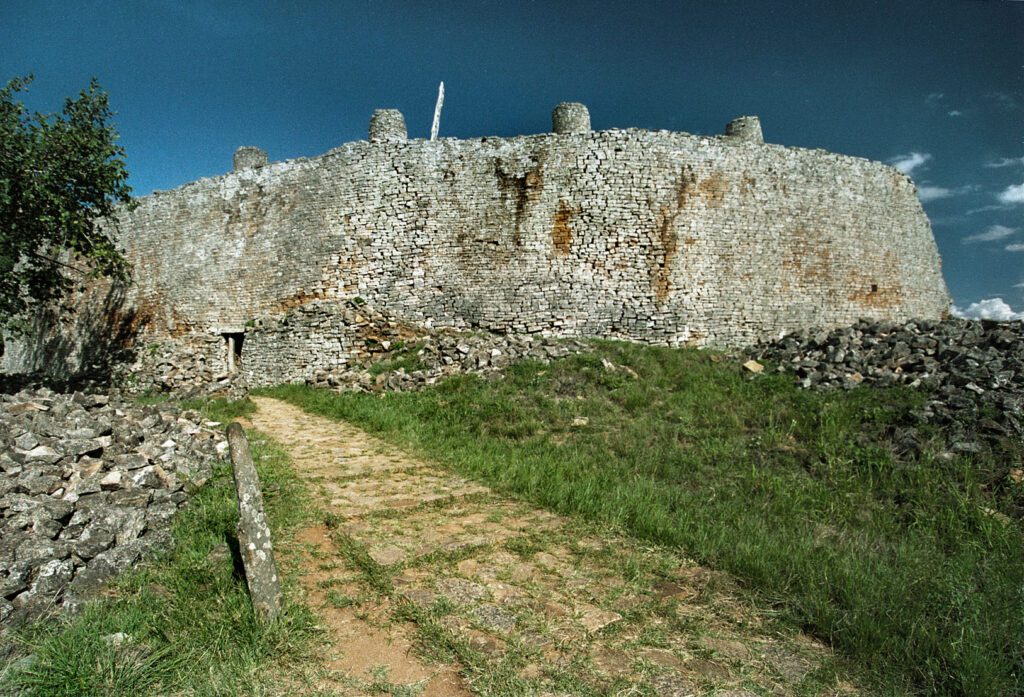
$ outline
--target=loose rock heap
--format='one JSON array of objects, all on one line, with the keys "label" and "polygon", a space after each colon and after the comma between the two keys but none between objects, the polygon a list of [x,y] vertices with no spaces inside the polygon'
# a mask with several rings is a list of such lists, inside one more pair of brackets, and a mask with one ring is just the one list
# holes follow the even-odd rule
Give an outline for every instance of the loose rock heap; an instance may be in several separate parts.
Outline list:
[{"label": "loose rock heap", "polygon": [[0,632],[58,607],[71,610],[109,578],[170,544],[170,521],[192,490],[210,479],[213,462],[227,451],[225,437],[195,411],[183,411],[171,405],[139,406],[100,394],[59,394],[44,388],[0,396]]},{"label": "loose rock heap", "polygon": [[225,347],[223,338],[218,335],[200,335],[192,338],[190,346],[171,348],[165,343],[152,343],[137,351],[133,360],[117,366],[112,377],[119,390],[127,394],[138,395],[154,392],[165,392],[172,393],[181,398],[223,397],[231,399],[243,399],[249,390],[243,374],[229,373],[222,369],[215,370],[213,356],[222,362]]},{"label": "loose rock heap", "polygon": [[944,426],[950,431],[953,450],[969,453],[982,452],[985,448],[1024,443],[1024,322],[1003,322],[950,319],[942,321],[919,321],[902,324],[862,321],[841,329],[800,332],[750,350],[749,357],[774,363],[780,372],[792,373],[803,388],[851,388],[863,383],[880,386],[905,385],[927,389],[931,397],[925,408],[914,415],[923,422]]},{"label": "loose rock heap", "polygon": [[[433,384],[446,377],[469,373],[493,377],[514,362],[531,359],[545,362],[587,350],[586,342],[576,340],[563,340],[525,335],[472,334],[438,334],[421,336],[410,346],[406,345],[391,352],[376,354],[374,363],[355,367],[340,367],[329,370],[319,369],[306,382],[311,385],[346,391],[402,391],[415,390]],[[385,349],[393,349],[389,344]]]}]

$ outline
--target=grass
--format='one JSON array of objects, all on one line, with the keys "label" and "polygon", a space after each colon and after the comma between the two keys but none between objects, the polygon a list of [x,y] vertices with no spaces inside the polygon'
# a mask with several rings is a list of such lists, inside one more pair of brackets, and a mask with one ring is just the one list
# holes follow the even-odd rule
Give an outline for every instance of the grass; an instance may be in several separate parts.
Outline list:
[{"label": "grass", "polygon": [[373,362],[368,366],[368,371],[371,375],[375,376],[385,372],[404,370],[408,373],[423,368],[423,363],[418,354],[423,347],[422,342],[406,346],[398,341],[387,354],[387,358]]},{"label": "grass", "polygon": [[[235,419],[251,416],[256,410],[256,404],[247,399],[233,400],[222,398],[208,400],[186,400],[178,403],[184,409],[196,409],[209,419],[223,423],[227,423]],[[282,467],[281,472],[286,471]]]},{"label": "grass", "polygon": [[206,399],[175,400],[173,394],[169,392],[153,392],[144,393],[133,397],[132,401],[136,404],[145,406],[172,403],[183,409],[190,409],[199,411],[208,419],[225,423],[235,419],[248,416],[256,411],[256,405],[248,399],[232,400],[224,398]]},{"label": "grass", "polygon": [[[1019,694],[1024,688],[1024,540],[1021,523],[990,512],[1010,509],[1008,498],[1022,492],[989,487],[989,474],[1007,463],[944,457],[940,434],[922,431],[926,441],[920,455],[898,455],[886,434],[913,423],[911,412],[927,395],[907,389],[863,389],[825,393],[798,391],[787,378],[765,374],[751,380],[733,362],[711,353],[604,343],[593,352],[546,365],[525,362],[509,369],[504,380],[486,381],[471,376],[455,378],[420,392],[383,395],[341,394],[288,385],[269,391],[314,413],[349,420],[495,487],[556,511],[614,525],[640,538],[677,547],[705,564],[730,573],[776,608],[788,623],[825,639],[866,668],[882,692],[933,694]],[[602,359],[630,367],[639,377],[603,368]]]},{"label": "grass", "polygon": [[[229,462],[217,465],[214,478],[192,498],[174,520],[174,548],[159,560],[117,578],[102,599],[89,605],[72,620],[42,621],[21,630],[16,639],[22,658],[0,670],[0,692],[32,696],[190,694],[213,695],[258,695],[280,678],[273,670],[303,659],[312,634],[314,619],[303,606],[287,601],[280,621],[272,624],[261,623],[253,611],[245,585],[225,542],[234,538],[237,509]],[[306,516],[302,486],[291,471],[284,451],[271,441],[250,433],[252,452],[261,479],[268,516],[275,533],[287,532],[302,523]],[[246,404],[197,403],[208,419],[225,421],[250,409]]]},{"label": "grass", "polygon": [[[432,662],[459,662],[463,675],[468,677],[475,693],[485,695],[507,695],[530,694],[528,686],[516,673],[514,664],[518,657],[508,657],[497,665],[492,664],[466,641],[444,626],[439,620],[451,610],[442,601],[427,609],[421,608],[396,592],[390,573],[371,558],[365,547],[349,535],[334,529],[332,536],[335,545],[352,567],[358,570],[364,585],[374,593],[390,598],[394,605],[393,620],[411,622],[414,626],[420,655]],[[416,688],[393,686],[383,680],[366,688],[370,694],[382,693],[407,694],[402,691]],[[576,694],[581,694],[577,686]]]}]

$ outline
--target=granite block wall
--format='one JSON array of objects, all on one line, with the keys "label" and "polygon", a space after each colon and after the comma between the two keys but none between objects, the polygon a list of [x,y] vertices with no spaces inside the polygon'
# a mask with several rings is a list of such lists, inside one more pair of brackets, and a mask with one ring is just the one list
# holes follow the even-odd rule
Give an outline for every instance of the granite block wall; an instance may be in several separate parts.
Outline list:
[{"label": "granite block wall", "polygon": [[320,157],[245,168],[147,197],[117,221],[121,239],[136,269],[132,299],[151,336],[187,342],[189,335],[246,333],[246,365],[341,360],[344,341],[285,347],[287,331],[268,335],[271,319],[314,301],[355,299],[408,325],[571,336],[603,336],[674,345],[735,346],[811,326],[839,326],[863,318],[937,318],[948,311],[949,300],[930,226],[908,177],[888,166],[859,158],[769,144],[741,135],[711,137],[630,129],[467,140],[407,141],[399,137],[347,144]]}]

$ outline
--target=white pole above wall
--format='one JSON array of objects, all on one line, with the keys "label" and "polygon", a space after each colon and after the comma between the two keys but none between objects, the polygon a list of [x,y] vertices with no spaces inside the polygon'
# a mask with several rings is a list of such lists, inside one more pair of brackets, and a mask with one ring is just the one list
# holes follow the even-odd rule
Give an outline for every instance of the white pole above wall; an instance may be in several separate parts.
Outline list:
[{"label": "white pole above wall", "polygon": [[430,140],[434,141],[438,138],[440,117],[444,99],[444,82],[441,80],[439,87],[438,94],[433,117]]}]

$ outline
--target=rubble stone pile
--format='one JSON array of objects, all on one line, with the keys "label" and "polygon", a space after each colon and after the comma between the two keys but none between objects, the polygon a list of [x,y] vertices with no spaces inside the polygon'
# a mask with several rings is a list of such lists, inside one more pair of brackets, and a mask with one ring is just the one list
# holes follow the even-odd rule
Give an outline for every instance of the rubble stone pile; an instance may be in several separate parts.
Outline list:
[{"label": "rubble stone pile", "polygon": [[415,390],[435,383],[444,378],[461,374],[473,374],[495,376],[512,363],[528,359],[545,362],[587,350],[587,344],[580,340],[564,340],[526,335],[471,334],[438,333],[421,337],[411,346],[406,345],[389,353],[376,354],[376,362],[355,367],[340,366],[332,369],[317,369],[306,382],[314,386],[346,391],[402,391]]},{"label": "rubble stone pile", "polygon": [[72,610],[108,579],[145,557],[169,547],[171,519],[193,490],[210,479],[213,463],[228,451],[223,434],[194,411],[184,411],[171,405],[139,406],[104,395],[81,393],[63,394],[39,387],[0,397],[0,632],[57,608]]},{"label": "rubble stone pile", "polygon": [[220,335],[196,336],[191,345],[181,350],[171,350],[166,343],[151,343],[137,351],[133,361],[116,367],[112,380],[123,393],[137,395],[153,392],[172,392],[181,398],[225,397],[231,399],[242,399],[248,392],[244,375],[212,368],[224,353],[224,340]]},{"label": "rubble stone pile", "polygon": [[751,349],[747,356],[775,364],[780,372],[792,373],[803,388],[851,388],[864,383],[878,386],[905,385],[927,389],[931,399],[916,415],[921,421],[946,427],[951,432],[953,449],[963,452],[981,452],[985,447],[1024,442],[1024,322],[1003,322],[950,319],[941,321],[918,321],[901,324],[863,321],[841,329],[799,332]]}]

